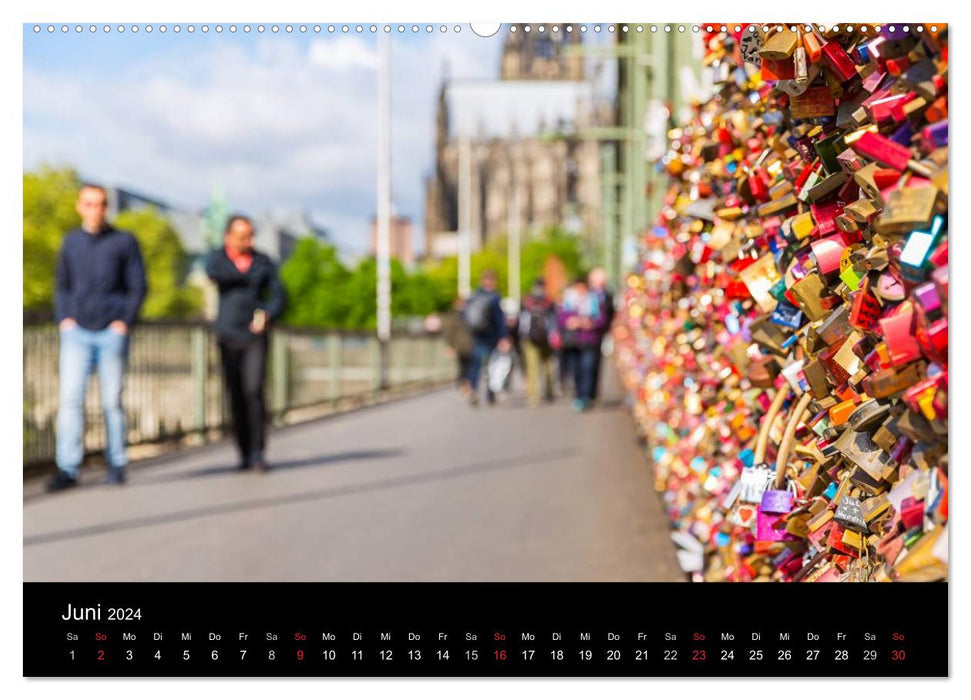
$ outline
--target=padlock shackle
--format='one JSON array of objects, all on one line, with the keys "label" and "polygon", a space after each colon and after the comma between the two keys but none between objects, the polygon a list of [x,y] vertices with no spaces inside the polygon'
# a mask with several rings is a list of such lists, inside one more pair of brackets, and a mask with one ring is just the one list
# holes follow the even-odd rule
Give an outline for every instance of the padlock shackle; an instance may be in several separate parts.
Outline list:
[{"label": "padlock shackle", "polygon": [[754,464],[763,464],[768,442],[770,429],[777,416],[781,410],[783,404],[789,393],[788,385],[778,389],[773,398],[767,411],[763,418],[759,428],[754,454]]},{"label": "padlock shackle", "polygon": [[776,488],[781,489],[785,481],[785,473],[789,455],[791,451],[797,427],[808,414],[808,407],[814,398],[808,391],[802,395],[790,414],[778,451],[776,461]]}]

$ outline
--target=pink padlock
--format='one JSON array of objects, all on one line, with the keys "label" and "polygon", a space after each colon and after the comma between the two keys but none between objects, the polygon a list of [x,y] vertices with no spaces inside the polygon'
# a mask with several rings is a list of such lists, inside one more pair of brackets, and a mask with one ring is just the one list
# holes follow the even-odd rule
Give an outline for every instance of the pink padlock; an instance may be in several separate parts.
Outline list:
[{"label": "pink padlock", "polygon": [[764,542],[789,541],[799,539],[784,529],[785,528],[776,529],[776,525],[784,518],[784,514],[772,514],[763,512],[759,507],[757,518],[756,529],[756,540]]}]

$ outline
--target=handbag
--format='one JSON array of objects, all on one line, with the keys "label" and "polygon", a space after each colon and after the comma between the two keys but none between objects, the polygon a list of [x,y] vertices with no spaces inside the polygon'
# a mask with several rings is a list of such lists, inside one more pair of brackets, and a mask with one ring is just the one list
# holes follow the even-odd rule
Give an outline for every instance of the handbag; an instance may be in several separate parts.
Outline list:
[{"label": "handbag", "polygon": [[488,367],[488,385],[491,392],[497,394],[504,390],[512,368],[512,357],[511,353],[493,352],[490,356]]}]

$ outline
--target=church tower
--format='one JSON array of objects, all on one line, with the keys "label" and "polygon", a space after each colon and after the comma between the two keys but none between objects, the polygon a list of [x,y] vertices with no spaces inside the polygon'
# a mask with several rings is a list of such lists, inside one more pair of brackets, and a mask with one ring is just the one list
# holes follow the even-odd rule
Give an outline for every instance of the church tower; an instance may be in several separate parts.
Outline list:
[{"label": "church tower", "polygon": [[[569,33],[566,28],[571,24],[543,25],[544,31],[540,32],[537,25],[514,24],[506,34],[501,61],[501,79],[506,80],[563,80],[578,81],[584,79],[583,58],[578,54],[571,54],[566,49],[571,46],[579,46],[581,41],[579,32],[575,29]],[[554,25],[558,30],[553,31]]]}]

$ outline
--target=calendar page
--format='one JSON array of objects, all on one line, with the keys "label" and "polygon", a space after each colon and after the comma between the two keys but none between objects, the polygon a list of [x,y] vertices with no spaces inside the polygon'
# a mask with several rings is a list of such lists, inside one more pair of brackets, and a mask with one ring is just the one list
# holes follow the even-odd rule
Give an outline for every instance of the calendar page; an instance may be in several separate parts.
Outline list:
[{"label": "calendar page", "polygon": [[872,22],[807,22],[803,11],[753,6],[720,9],[740,22],[513,22],[159,22],[27,20],[23,25],[23,675],[30,677],[945,677],[949,675],[948,23],[897,21],[871,6]]}]

